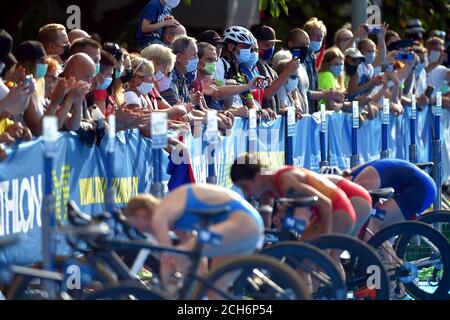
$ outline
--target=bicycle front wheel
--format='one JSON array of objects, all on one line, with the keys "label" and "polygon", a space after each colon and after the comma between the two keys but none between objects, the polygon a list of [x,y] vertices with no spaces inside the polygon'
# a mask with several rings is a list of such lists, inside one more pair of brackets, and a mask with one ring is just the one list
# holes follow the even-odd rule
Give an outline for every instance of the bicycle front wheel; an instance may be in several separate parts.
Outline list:
[{"label": "bicycle front wheel", "polygon": [[200,284],[196,287],[192,296],[193,300],[212,299],[247,300],[309,300],[310,296],[297,272],[286,264],[283,264],[274,258],[262,255],[254,255],[247,257],[233,258],[209,273]]},{"label": "bicycle front wheel", "polygon": [[450,287],[450,246],[446,238],[440,233],[428,225],[420,222],[401,222],[385,228],[375,235],[368,243],[374,247],[380,250],[385,243],[389,242],[394,244],[393,247],[396,255],[388,268],[395,272],[395,281],[403,283],[409,295],[416,299],[424,300],[429,299],[448,299]]},{"label": "bicycle front wheel", "polygon": [[260,252],[262,254],[274,257],[287,264],[298,271],[309,274],[316,285],[313,294],[313,299],[318,300],[347,300],[347,291],[345,282],[333,260],[319,249],[307,243],[292,241],[288,241],[279,243]]}]

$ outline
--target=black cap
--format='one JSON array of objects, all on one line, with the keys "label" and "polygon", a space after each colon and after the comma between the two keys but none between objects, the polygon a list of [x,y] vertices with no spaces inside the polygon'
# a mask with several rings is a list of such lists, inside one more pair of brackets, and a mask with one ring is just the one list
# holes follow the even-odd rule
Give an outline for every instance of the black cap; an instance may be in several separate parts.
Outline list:
[{"label": "black cap", "polygon": [[204,31],[198,38],[197,41],[200,42],[205,42],[210,44],[214,46],[216,46],[224,43],[221,37],[216,31],[212,30],[206,30],[208,31]]},{"label": "black cap", "polygon": [[13,40],[10,34],[4,30],[2,28],[0,31],[0,61],[4,62],[7,65],[12,65],[17,63],[17,61],[13,54],[11,52],[12,50]]},{"label": "black cap", "polygon": [[46,52],[41,42],[35,41],[25,41],[20,44],[17,48],[15,52],[16,57],[20,61],[35,60],[39,60],[45,57],[46,56]]},{"label": "black cap", "polygon": [[263,25],[261,26],[255,27],[252,31],[253,34],[255,38],[259,41],[266,41],[279,42],[283,42],[280,40],[276,39],[276,37],[274,29],[269,26]]}]

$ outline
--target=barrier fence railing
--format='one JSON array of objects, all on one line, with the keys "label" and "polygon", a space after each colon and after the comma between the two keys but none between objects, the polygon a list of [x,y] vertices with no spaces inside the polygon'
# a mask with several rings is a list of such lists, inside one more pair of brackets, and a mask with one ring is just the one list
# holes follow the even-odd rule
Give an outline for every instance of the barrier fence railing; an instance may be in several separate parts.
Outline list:
[{"label": "barrier fence railing", "polygon": [[[5,261],[21,264],[28,264],[42,259],[41,230],[49,215],[41,215],[41,210],[46,208],[43,195],[52,194],[54,199],[54,215],[58,221],[65,219],[65,204],[72,199],[87,213],[97,213],[111,206],[124,206],[130,198],[139,193],[154,193],[161,196],[166,190],[162,182],[168,182],[169,176],[165,171],[168,164],[168,156],[160,147],[167,144],[167,131],[152,137],[153,141],[141,136],[138,131],[118,132],[113,139],[105,139],[99,147],[89,148],[81,143],[77,135],[73,133],[63,133],[53,144],[52,165],[48,164],[49,159],[44,156],[44,138],[17,145],[8,151],[8,157],[0,166],[0,238],[18,234],[24,240],[17,245],[0,252],[0,263]],[[436,165],[433,176],[438,183],[450,176],[450,112],[441,108],[425,108],[422,112],[410,107],[405,108],[405,114],[397,117],[390,115],[387,126],[387,138],[384,143],[380,143],[383,115],[360,126],[359,107],[356,103],[352,114],[324,111],[311,115],[307,115],[295,123],[295,112],[287,115],[271,121],[262,121],[257,125],[257,118],[250,112],[250,119],[236,118],[234,126],[227,135],[218,137],[211,152],[214,162],[208,161],[205,150],[209,150],[204,134],[198,136],[187,135],[185,142],[188,147],[190,157],[181,159],[191,161],[197,183],[211,181],[212,176],[220,186],[233,187],[229,177],[229,167],[239,154],[253,150],[273,167],[290,163],[317,171],[325,161],[342,169],[350,167],[350,163],[365,162],[379,158],[381,150],[388,146],[391,158],[414,159],[418,162],[434,161]],[[58,243],[54,252],[59,254],[68,248],[64,243]],[[411,156],[412,144],[421,152]],[[159,125],[163,127],[167,119],[159,119]]]}]

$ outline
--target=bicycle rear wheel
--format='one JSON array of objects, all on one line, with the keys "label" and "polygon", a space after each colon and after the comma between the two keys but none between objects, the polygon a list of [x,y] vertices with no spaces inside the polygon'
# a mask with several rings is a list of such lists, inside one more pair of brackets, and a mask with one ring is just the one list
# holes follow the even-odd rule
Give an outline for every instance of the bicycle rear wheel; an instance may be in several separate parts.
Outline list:
[{"label": "bicycle rear wheel", "polygon": [[[375,248],[380,249],[382,245],[388,241],[393,244],[397,257],[401,259],[402,265],[394,265],[386,269],[395,271],[395,281],[402,282],[409,295],[416,299],[424,300],[429,299],[448,299],[450,287],[450,245],[443,235],[428,225],[421,222],[401,222],[388,227],[382,230],[373,237],[368,243]],[[429,279],[423,278],[429,274],[434,277],[431,283]],[[419,241],[416,240],[417,236]]]},{"label": "bicycle rear wheel", "polygon": [[450,243],[450,211],[446,210],[436,210],[434,211],[426,212],[419,217],[417,221],[422,222],[428,224],[438,225],[440,226],[440,230],[439,230],[447,239]]},{"label": "bicycle rear wheel", "polygon": [[310,296],[307,292],[304,285],[297,272],[287,265],[281,263],[274,258],[263,255],[251,255],[253,256],[235,258],[231,259],[205,276],[204,281],[198,284],[194,290],[192,297],[195,300],[201,300],[207,297],[211,299],[248,300],[309,300]]},{"label": "bicycle rear wheel", "polygon": [[347,291],[345,281],[342,277],[337,267],[331,258],[312,245],[306,243],[293,241],[288,241],[279,243],[260,252],[262,254],[274,257],[287,264],[297,271],[301,271],[311,275],[311,277],[317,284],[312,295],[314,300],[347,300]]},{"label": "bicycle rear wheel", "polygon": [[341,250],[347,253],[346,257],[341,259],[342,264],[346,272],[346,281],[347,289],[351,294],[350,299],[362,299],[385,300],[389,300],[389,283],[387,273],[381,260],[373,249],[365,243],[355,238],[345,235],[326,235],[305,241],[323,250]]}]

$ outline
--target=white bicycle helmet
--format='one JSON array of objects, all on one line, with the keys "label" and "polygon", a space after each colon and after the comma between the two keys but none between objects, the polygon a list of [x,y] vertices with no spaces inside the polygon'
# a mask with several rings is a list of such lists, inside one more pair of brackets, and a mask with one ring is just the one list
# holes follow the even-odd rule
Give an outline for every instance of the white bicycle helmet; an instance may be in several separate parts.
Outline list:
[{"label": "white bicycle helmet", "polygon": [[223,38],[225,42],[230,41],[232,42],[245,44],[250,45],[255,45],[257,41],[256,39],[251,32],[247,29],[243,27],[239,26],[232,26],[228,28],[227,28],[224,33]]},{"label": "white bicycle helmet", "polygon": [[337,175],[342,176],[343,172],[342,170],[335,166],[324,166],[319,170],[319,174],[324,174]]}]

